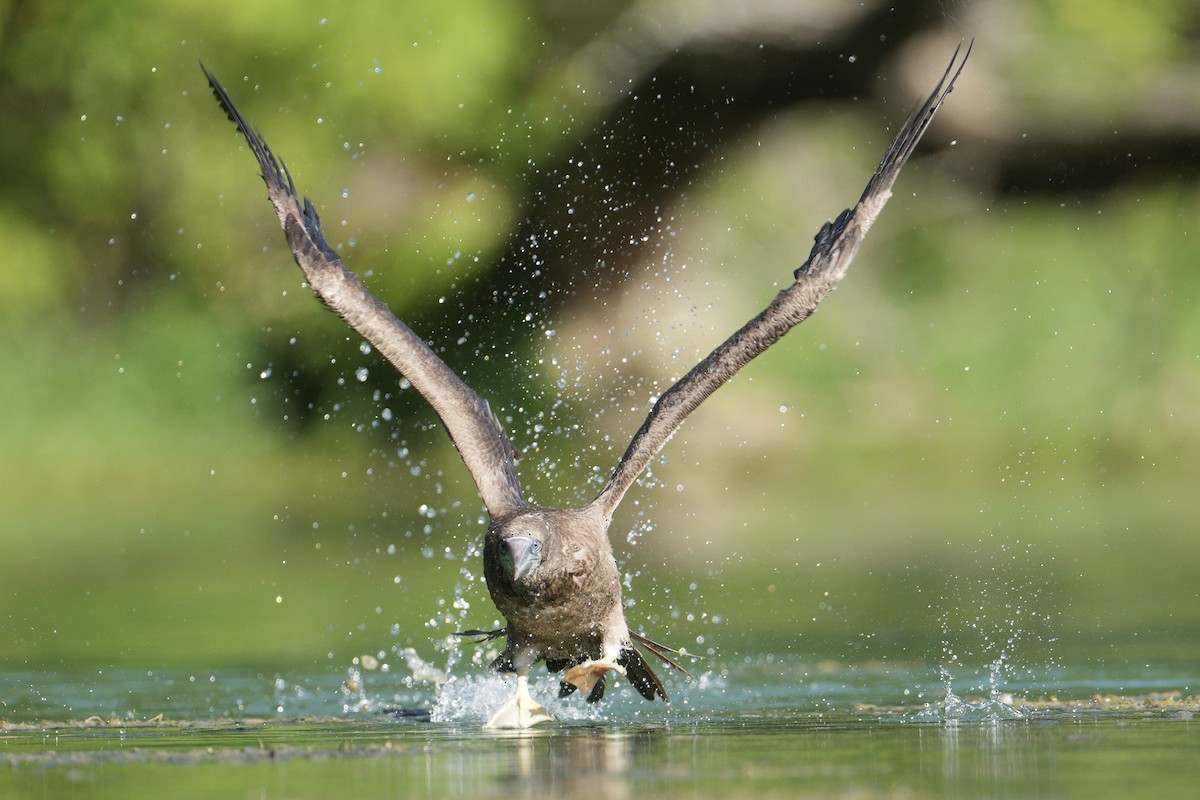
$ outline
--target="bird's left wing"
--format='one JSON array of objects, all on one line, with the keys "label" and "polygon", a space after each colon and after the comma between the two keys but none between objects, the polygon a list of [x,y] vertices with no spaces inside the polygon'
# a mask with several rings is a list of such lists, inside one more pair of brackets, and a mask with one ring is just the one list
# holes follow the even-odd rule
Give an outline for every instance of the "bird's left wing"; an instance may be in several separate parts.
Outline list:
[{"label": "bird's left wing", "polygon": [[705,358],[658,399],[609,480],[592,504],[609,518],[634,481],[695,408],[739,370],[809,316],[845,274],[864,237],[890,197],[893,184],[945,98],[950,93],[970,53],[970,45],[959,60],[961,46],[956,51],[940,81],[922,105],[915,109],[898,133],[855,206],[821,228],[806,263],[795,272],[795,282],[776,296],[769,306]]},{"label": "bird's left wing", "polygon": [[515,468],[516,450],[486,401],[470,388],[420,338],[364,287],[356,275],[348,270],[324,238],[316,210],[309,200],[301,201],[286,165],[276,158],[261,135],[248,124],[216,77],[201,64],[215,97],[246,140],[262,171],[262,175],[294,256],[316,295],[389,360],[435,409],[473,477],[490,515],[496,518],[526,507]]}]

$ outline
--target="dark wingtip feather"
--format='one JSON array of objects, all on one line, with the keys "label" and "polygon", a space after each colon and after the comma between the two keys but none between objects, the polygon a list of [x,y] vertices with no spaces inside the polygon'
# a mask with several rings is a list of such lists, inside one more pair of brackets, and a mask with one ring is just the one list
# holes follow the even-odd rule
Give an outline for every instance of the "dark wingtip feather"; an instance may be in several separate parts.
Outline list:
[{"label": "dark wingtip feather", "polygon": [[881,162],[879,167],[861,196],[866,199],[882,182],[893,182],[901,169],[909,159],[943,103],[952,91],[970,55],[974,43],[973,39],[968,42],[964,53],[962,42],[957,46],[939,82],[923,102],[912,110]]},{"label": "dark wingtip feather", "polygon": [[226,91],[215,76],[207,67],[201,59],[199,65],[209,84],[214,97],[225,112],[229,120],[241,128],[244,123]]},{"label": "dark wingtip feather", "polygon": [[[329,262],[339,261],[339,257],[324,238],[318,213],[312,203],[305,197],[302,203],[290,172],[282,159],[276,157],[263,137],[254,129],[240,112],[227,91],[201,60],[200,66],[209,83],[215,98],[230,120],[236,124],[259,164],[262,176],[273,202],[282,215],[286,213],[284,228],[294,252],[309,254]],[[297,219],[292,207],[293,202],[298,206],[301,218]]]},{"label": "dark wingtip feather", "polygon": [[248,122],[238,109],[227,91],[201,60],[200,66],[218,103],[243,136],[259,163],[263,179],[271,191],[282,191],[298,199],[294,183],[289,172],[280,160],[275,157],[265,140]]},{"label": "dark wingtip feather", "polygon": [[883,192],[889,192],[900,172],[912,155],[942,104],[952,91],[970,55],[974,39],[967,43],[965,53],[961,42],[956,48],[942,76],[931,93],[911,111],[866,186],[855,208],[843,210],[834,221],[825,223],[814,237],[814,244],[809,256],[803,265],[794,271],[794,277],[798,280],[805,274],[810,272],[823,256],[830,252],[837,241],[856,218],[856,213],[863,204]]}]

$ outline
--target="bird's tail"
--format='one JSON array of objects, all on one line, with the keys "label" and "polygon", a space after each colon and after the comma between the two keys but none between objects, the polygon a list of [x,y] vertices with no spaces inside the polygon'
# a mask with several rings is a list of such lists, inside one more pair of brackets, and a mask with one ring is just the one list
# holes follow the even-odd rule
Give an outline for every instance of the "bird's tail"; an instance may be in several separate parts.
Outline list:
[{"label": "bird's tail", "polygon": [[690,672],[676,661],[675,657],[690,655],[652,640],[634,632],[629,633],[633,641],[643,646],[665,663],[691,678],[695,678]]},{"label": "bird's tail", "polygon": [[[660,679],[636,647],[631,646],[623,650],[617,662],[625,669],[626,677],[646,700],[651,700],[660,697],[665,701],[670,702],[667,693]],[[631,638],[665,663],[691,677],[690,673],[673,658],[682,655],[679,651],[656,642],[636,633],[631,632]]]}]

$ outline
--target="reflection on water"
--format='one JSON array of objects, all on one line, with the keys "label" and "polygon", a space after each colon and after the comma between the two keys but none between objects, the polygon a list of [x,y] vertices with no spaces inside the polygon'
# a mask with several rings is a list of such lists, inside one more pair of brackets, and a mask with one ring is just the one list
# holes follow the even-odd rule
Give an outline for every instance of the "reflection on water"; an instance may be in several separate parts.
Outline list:
[{"label": "reflection on water", "polygon": [[968,725],[953,723],[940,727],[927,727],[922,729],[922,736],[936,739],[941,748],[939,760],[943,778],[948,784],[989,783],[1007,784],[1018,780],[1037,781],[1039,765],[1037,758],[1030,758],[1031,744],[1038,737],[1030,735],[1030,727],[1023,725],[1002,724],[993,721],[988,723]]},{"label": "reflection on water", "polygon": [[605,798],[623,798],[631,796],[629,777],[635,765],[643,765],[656,761],[655,747],[656,739],[661,740],[663,731],[641,730],[630,733],[572,730],[565,735],[551,731],[496,734],[497,738],[509,739],[510,750],[494,778],[505,794],[520,796],[593,796]]}]

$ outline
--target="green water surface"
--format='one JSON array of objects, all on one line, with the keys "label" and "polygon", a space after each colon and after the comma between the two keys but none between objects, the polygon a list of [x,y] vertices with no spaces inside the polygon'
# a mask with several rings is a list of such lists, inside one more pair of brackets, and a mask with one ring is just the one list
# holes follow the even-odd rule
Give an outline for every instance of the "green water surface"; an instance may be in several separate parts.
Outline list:
[{"label": "green water surface", "polygon": [[499,678],[470,674],[457,676],[439,692],[393,675],[372,674],[357,693],[345,690],[338,675],[321,673],[288,677],[233,669],[205,675],[128,670],[101,675],[43,672],[9,674],[5,696],[45,712],[75,713],[101,712],[88,722],[14,721],[0,730],[0,797],[246,797],[297,798],[369,795],[375,797],[753,797],[1184,797],[1196,784],[1200,737],[1194,723],[1196,674],[1181,666],[1146,680],[1097,679],[1085,670],[1049,669],[1040,683],[1006,685],[993,694],[976,678],[955,684],[922,668],[848,667],[811,668],[772,657],[761,657],[669,684],[675,699],[671,706],[645,704],[623,685],[609,692],[610,700],[595,708],[551,699],[548,678],[534,686],[565,721],[524,732],[484,732],[482,722],[510,688]]}]

